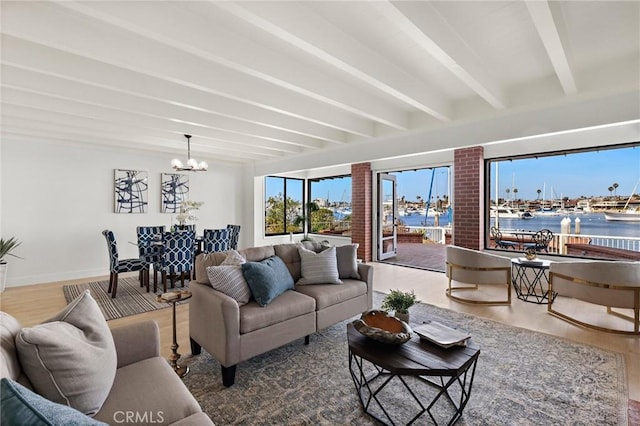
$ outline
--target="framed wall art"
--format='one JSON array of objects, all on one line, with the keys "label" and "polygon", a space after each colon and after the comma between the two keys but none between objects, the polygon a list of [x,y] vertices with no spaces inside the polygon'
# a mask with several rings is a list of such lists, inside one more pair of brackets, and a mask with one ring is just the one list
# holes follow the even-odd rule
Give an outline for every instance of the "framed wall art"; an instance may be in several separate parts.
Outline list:
[{"label": "framed wall art", "polygon": [[161,213],[177,213],[179,212],[182,201],[188,199],[189,189],[189,175],[180,174],[162,173],[161,180]]},{"label": "framed wall art", "polygon": [[148,207],[148,173],[145,171],[116,169],[114,179],[115,209],[115,213],[147,213]]}]

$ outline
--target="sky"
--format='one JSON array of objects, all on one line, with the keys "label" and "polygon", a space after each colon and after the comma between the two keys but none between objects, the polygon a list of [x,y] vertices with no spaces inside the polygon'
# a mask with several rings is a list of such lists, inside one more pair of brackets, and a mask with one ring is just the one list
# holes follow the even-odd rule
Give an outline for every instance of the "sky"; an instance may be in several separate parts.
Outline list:
[{"label": "sky", "polygon": [[[513,187],[518,189],[517,198],[531,200],[538,199],[537,189],[543,190],[540,197],[549,200],[564,197],[574,198],[613,195],[628,197],[640,179],[640,146],[563,155],[498,162],[499,194],[501,198],[511,198]],[[395,172],[398,198],[405,196],[406,201],[414,201],[419,194],[422,199],[427,199],[433,174],[432,200],[448,194],[448,167],[440,167],[435,169]],[[351,201],[351,178],[329,179],[314,184],[313,198],[325,198],[329,197],[330,201]],[[495,161],[491,166],[491,198],[495,200]],[[615,193],[610,193],[607,188],[618,182],[618,187]],[[640,185],[635,189],[635,193],[640,193]],[[511,191],[506,194],[507,187]]]}]

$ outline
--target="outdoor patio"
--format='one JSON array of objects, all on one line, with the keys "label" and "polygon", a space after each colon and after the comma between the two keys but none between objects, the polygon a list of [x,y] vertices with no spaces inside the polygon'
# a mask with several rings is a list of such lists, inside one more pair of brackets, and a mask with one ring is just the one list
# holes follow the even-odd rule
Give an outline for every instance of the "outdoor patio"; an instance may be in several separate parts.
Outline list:
[{"label": "outdoor patio", "polygon": [[381,262],[395,265],[411,267],[441,272],[445,272],[446,268],[445,263],[446,254],[445,251],[446,245],[442,244],[432,243],[427,244],[421,243],[407,243],[399,242],[397,245],[397,255],[394,257]]}]

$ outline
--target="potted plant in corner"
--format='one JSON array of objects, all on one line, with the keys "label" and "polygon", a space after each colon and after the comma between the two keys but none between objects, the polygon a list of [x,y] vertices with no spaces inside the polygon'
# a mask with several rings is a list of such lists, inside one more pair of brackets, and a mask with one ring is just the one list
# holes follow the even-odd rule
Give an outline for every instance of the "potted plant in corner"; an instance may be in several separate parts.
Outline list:
[{"label": "potted plant in corner", "polygon": [[14,238],[16,237],[12,237],[7,240],[0,238],[0,292],[4,292],[5,288],[7,271],[8,265],[5,259],[5,256],[12,256],[18,258],[22,258],[12,253],[21,243],[21,242]]},{"label": "potted plant in corner", "polygon": [[395,317],[409,324],[409,313],[408,309],[420,300],[416,300],[416,296],[413,289],[409,292],[405,292],[398,290],[393,290],[385,296],[382,302],[381,308],[386,311],[395,311]]}]

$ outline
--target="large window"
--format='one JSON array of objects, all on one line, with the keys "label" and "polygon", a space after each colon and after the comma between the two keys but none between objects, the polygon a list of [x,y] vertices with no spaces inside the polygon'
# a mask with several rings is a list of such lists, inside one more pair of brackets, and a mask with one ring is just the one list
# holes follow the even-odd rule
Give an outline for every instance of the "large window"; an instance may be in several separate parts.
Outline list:
[{"label": "large window", "polygon": [[594,258],[638,258],[640,250],[640,143],[595,149],[542,154],[534,156],[503,158],[487,161],[486,200],[487,235],[495,235],[487,239],[487,247],[496,247],[495,230],[499,230],[505,242],[515,242],[514,250],[521,250],[527,247],[536,232],[547,229],[555,235],[543,252],[552,254]]},{"label": "large window", "polygon": [[291,178],[269,176],[265,178],[265,235],[280,235],[292,232],[297,233],[303,232],[303,226],[297,218],[303,215],[304,185],[304,180]]},{"label": "large window", "polygon": [[315,179],[309,179],[309,198],[312,206],[310,218],[310,232],[315,233],[335,235],[349,235],[351,227],[351,176],[347,175]]}]

